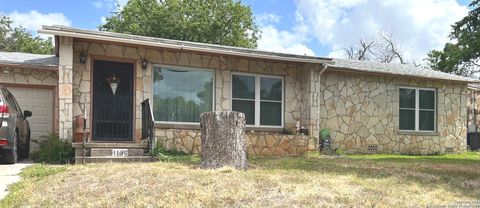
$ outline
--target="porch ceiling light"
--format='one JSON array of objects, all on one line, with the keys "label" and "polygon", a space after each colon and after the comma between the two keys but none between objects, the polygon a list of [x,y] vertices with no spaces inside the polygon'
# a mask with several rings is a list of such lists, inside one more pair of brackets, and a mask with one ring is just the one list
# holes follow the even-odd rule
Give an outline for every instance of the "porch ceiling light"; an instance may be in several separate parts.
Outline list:
[{"label": "porch ceiling light", "polygon": [[82,52],[81,51],[79,58],[80,63],[84,64],[86,61],[86,55]]},{"label": "porch ceiling light", "polygon": [[120,84],[120,78],[116,77],[114,73],[111,77],[107,77],[106,80],[106,81],[109,85],[113,93],[114,96],[115,94],[117,89],[119,84]]}]

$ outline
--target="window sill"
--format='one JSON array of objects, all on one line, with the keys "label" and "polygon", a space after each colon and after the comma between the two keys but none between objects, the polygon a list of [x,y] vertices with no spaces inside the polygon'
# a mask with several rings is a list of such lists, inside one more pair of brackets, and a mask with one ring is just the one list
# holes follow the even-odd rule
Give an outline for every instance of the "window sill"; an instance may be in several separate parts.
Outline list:
[{"label": "window sill", "polygon": [[399,130],[398,133],[400,135],[410,135],[427,136],[439,136],[439,132],[428,132],[412,131],[405,131]]}]

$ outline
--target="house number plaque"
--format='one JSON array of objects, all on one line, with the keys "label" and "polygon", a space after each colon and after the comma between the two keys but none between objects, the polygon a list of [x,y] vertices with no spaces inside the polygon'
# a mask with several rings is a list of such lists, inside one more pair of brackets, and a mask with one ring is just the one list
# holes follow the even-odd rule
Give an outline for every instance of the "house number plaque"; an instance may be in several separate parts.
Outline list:
[{"label": "house number plaque", "polygon": [[124,157],[128,156],[128,149],[112,149],[112,156],[117,157]]}]

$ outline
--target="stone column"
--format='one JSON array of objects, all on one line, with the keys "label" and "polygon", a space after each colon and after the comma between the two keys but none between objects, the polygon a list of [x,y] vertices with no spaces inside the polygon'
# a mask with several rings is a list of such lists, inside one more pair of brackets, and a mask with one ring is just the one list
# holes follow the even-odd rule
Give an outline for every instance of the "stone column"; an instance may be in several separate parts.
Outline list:
[{"label": "stone column", "polygon": [[59,112],[59,137],[62,139],[66,139],[71,140],[73,136],[73,97],[73,39],[70,37],[64,37],[60,37],[59,46],[58,86]]},{"label": "stone column", "polygon": [[310,64],[305,66],[306,68],[304,75],[304,98],[303,96],[304,102],[304,112],[302,117],[304,117],[304,124],[309,129],[309,133],[311,137],[318,138],[319,129],[317,128],[319,120],[319,112],[318,114],[319,106],[319,85],[320,87],[319,74],[321,68]]}]

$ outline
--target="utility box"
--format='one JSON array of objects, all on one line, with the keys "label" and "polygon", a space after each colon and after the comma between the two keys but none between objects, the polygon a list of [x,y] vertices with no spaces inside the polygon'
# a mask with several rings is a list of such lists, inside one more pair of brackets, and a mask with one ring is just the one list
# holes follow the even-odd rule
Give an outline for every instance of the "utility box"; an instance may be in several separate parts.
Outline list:
[{"label": "utility box", "polygon": [[469,146],[470,150],[475,151],[479,150],[480,143],[479,139],[479,135],[480,133],[476,132],[472,132],[467,134],[467,145]]}]

